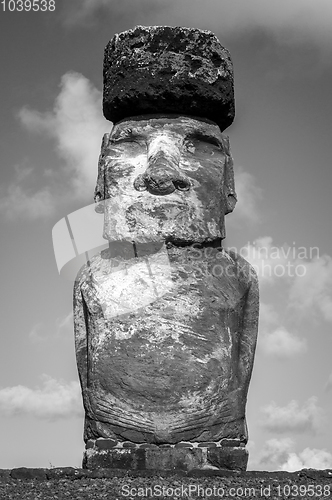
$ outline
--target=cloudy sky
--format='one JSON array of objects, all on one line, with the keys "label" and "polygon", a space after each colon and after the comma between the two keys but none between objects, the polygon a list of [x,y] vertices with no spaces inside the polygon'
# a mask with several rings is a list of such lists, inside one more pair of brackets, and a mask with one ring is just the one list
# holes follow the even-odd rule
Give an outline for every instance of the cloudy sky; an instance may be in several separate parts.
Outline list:
[{"label": "cloudy sky", "polygon": [[1,12],[0,49],[1,150],[0,214],[2,275],[1,290],[0,410],[1,468],[19,467],[80,466],[83,450],[83,414],[75,358],[71,309],[73,282],[59,275],[53,250],[52,227],[67,215],[92,203],[101,138],[113,126],[102,117],[101,105],[103,49],[113,35],[136,25],[178,25],[212,30],[231,52],[235,70],[236,120],[228,130],[236,168],[236,184],[239,201],[234,213],[227,217],[227,245],[239,248],[260,271],[261,313],[258,347],[247,407],[250,442],[250,469],[277,470],[297,470],[305,467],[332,468],[332,436],[328,425],[332,417],[332,236],[331,231],[332,85],[332,4],[330,0],[278,0],[101,0],[55,0],[56,9],[52,12]]}]

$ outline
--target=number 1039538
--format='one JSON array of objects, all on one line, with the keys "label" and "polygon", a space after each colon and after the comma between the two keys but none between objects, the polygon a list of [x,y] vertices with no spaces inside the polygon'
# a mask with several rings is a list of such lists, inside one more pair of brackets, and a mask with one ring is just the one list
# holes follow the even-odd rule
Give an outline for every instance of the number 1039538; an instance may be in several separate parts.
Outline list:
[{"label": "number 1039538", "polygon": [[55,11],[56,6],[55,4],[55,0],[2,0],[1,3],[3,12],[7,11],[12,12],[24,12],[32,11],[36,12],[38,11],[42,12],[51,11],[49,12]]}]

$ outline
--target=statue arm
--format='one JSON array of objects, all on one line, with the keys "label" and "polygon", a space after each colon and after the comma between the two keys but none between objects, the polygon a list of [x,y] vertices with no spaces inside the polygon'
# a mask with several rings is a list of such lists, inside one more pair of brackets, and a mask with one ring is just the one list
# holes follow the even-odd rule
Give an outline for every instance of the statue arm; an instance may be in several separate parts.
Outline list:
[{"label": "statue arm", "polygon": [[74,289],[73,300],[74,322],[75,343],[75,347],[79,376],[82,388],[87,388],[88,372],[88,346],[87,317],[87,309],[81,289],[81,284],[78,276],[75,282]]},{"label": "statue arm", "polygon": [[247,393],[252,372],[257,339],[258,329],[259,307],[259,295],[258,280],[256,272],[250,264],[246,263],[250,279],[243,315],[243,321],[241,338],[239,348],[239,380],[241,388]]}]

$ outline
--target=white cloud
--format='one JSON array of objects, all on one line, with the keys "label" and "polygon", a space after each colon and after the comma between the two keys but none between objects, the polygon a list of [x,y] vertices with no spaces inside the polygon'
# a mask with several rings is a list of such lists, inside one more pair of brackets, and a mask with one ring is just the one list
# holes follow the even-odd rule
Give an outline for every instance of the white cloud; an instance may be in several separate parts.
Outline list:
[{"label": "white cloud", "polygon": [[327,321],[332,321],[332,257],[324,255],[309,261],[302,261],[306,271],[304,276],[295,278],[290,290],[290,305],[298,311],[304,314],[315,311],[318,316],[323,318]]},{"label": "white cloud", "polygon": [[[327,255],[319,256],[319,249],[315,247],[308,248],[302,247],[291,247],[285,244],[279,247],[273,245],[272,237],[265,236],[256,239],[239,250],[240,254],[254,266],[259,278],[260,286],[267,284],[274,285],[281,280],[288,285],[287,293],[288,301],[288,307],[303,315],[315,313],[317,318],[332,322],[332,257]],[[280,339],[287,336],[279,331],[274,337]]]},{"label": "white cloud", "polygon": [[73,319],[73,312],[71,311],[61,319],[60,318],[58,324],[59,328],[67,328],[67,327],[72,325]]},{"label": "white cloud", "polygon": [[30,340],[35,343],[43,342],[46,338],[41,331],[42,325],[41,323],[36,323],[31,329],[28,335]]},{"label": "white cloud", "polygon": [[73,311],[70,311],[68,314],[62,317],[57,319],[56,324],[56,333],[57,335],[66,334],[71,333],[69,334],[73,335]]},{"label": "white cloud", "polygon": [[258,187],[254,178],[251,174],[247,172],[241,167],[237,167],[235,170],[235,188],[238,200],[231,218],[226,222],[231,226],[238,226],[243,220],[247,223],[256,224],[260,222],[261,218],[258,207],[258,202],[261,197],[261,189]]},{"label": "white cloud", "polygon": [[119,16],[127,21],[125,25],[132,26],[136,24],[153,25],[160,24],[194,26],[210,29],[223,33],[227,36],[240,37],[248,30],[260,28],[275,36],[280,43],[299,43],[312,41],[321,47],[330,49],[329,45],[331,41],[332,35],[330,27],[332,15],[332,4],[330,0],[317,0],[313,2],[309,0],[280,0],[276,2],[271,2],[264,0],[253,0],[249,2],[241,0],[206,0],[202,2],[198,0],[140,0],[140,9],[137,13],[136,0],[127,0],[127,2],[103,0],[73,0],[68,7],[66,13],[66,20],[68,24],[82,23],[92,19],[98,11],[109,12],[113,19]]},{"label": "white cloud", "polygon": [[[10,220],[17,218],[27,219],[31,220],[39,218],[46,218],[53,214],[55,207],[54,199],[48,187],[41,188],[41,189],[34,192],[30,189],[24,188],[20,185],[13,183],[8,186],[6,190],[2,188],[0,192],[1,193],[0,206],[0,212],[5,215],[6,218]],[[22,182],[22,178],[19,180]]]},{"label": "white cloud", "polygon": [[289,438],[278,439],[274,438],[267,441],[257,456],[252,462],[252,466],[265,470],[280,470],[292,472],[300,470],[304,468],[325,469],[332,468],[332,454],[326,450],[305,448],[302,452],[297,453],[293,451],[294,447],[294,441]]},{"label": "white cloud", "polygon": [[271,332],[265,333],[265,334],[260,341],[260,344],[265,353],[268,354],[285,357],[291,357],[295,355],[299,354],[307,350],[307,345],[305,339],[301,339],[290,333],[287,329],[283,327],[279,327]]},{"label": "white cloud", "polygon": [[49,420],[82,416],[82,407],[80,387],[78,382],[74,381],[67,383],[53,379],[47,375],[43,375],[43,386],[32,389],[21,385],[10,387],[0,389],[0,414],[4,416],[11,417],[17,415],[27,415],[42,419],[51,419]]},{"label": "white cloud", "polygon": [[329,377],[325,386],[325,390],[329,390],[328,391],[332,390],[332,372],[329,376]]},{"label": "white cloud", "polygon": [[74,326],[73,321],[73,312],[71,311],[64,316],[56,318],[55,323],[55,328],[53,331],[41,323],[36,323],[31,329],[28,335],[29,339],[34,343],[39,343],[56,339],[62,339],[67,337],[72,338],[74,334],[73,330]]},{"label": "white cloud", "polygon": [[332,389],[332,373],[330,373],[330,374],[325,385],[325,391],[331,391]]},{"label": "white cloud", "polygon": [[261,409],[265,416],[262,425],[269,430],[274,432],[281,433],[292,431],[298,433],[317,433],[320,429],[322,425],[324,416],[323,410],[317,404],[317,400],[315,397],[311,397],[301,408],[298,402],[294,400],[284,407],[278,407],[275,402],[274,402]]},{"label": "white cloud", "polygon": [[[69,200],[83,200],[91,203],[98,171],[98,161],[103,134],[112,129],[112,124],[102,117],[101,92],[94,87],[89,80],[79,73],[68,72],[62,77],[59,92],[52,111],[42,112],[24,107],[18,112],[18,117],[22,125],[31,132],[46,134],[55,141],[56,149],[61,163],[58,170],[52,170],[48,167],[41,171],[29,166],[15,166],[15,180],[6,187],[1,188],[0,212],[10,219],[18,218],[29,219],[47,218],[53,214],[58,206]],[[36,183],[43,185],[36,190]]]},{"label": "white cloud", "polygon": [[[66,25],[85,24],[90,24],[94,22],[94,18],[99,11],[103,12],[104,16],[108,11],[112,16],[112,20],[118,17],[124,19],[129,16],[132,20],[131,24],[155,24],[157,23],[151,22],[153,15],[172,9],[171,0],[140,0],[139,9],[137,7],[137,0],[124,2],[121,0],[96,0],[72,0],[66,3],[64,13],[64,21]],[[138,21],[143,17],[144,21]]]},{"label": "white cloud", "polygon": [[306,340],[300,338],[281,325],[280,319],[278,314],[272,305],[261,301],[260,305],[259,328],[258,346],[266,355],[274,355],[280,357],[291,357],[306,351],[307,347]]},{"label": "white cloud", "polygon": [[112,124],[103,119],[101,101],[101,92],[94,87],[89,80],[79,73],[69,72],[62,77],[60,86],[61,90],[55,101],[53,111],[41,112],[25,107],[21,109],[18,115],[21,122],[28,130],[38,133],[45,133],[55,140],[58,153],[64,163],[61,174],[65,179],[69,175],[71,179],[70,195],[75,198],[92,200],[97,174],[98,159],[100,152],[101,141],[104,133],[112,128]]},{"label": "white cloud", "polygon": [[275,468],[277,464],[286,460],[290,452],[294,445],[293,439],[288,438],[284,438],[278,439],[274,438],[267,441],[262,449],[259,453],[255,461],[255,465],[262,466],[265,470],[271,467]]},{"label": "white cloud", "polygon": [[273,305],[260,301],[259,326],[258,347],[264,354],[279,357],[289,358],[307,351],[307,344],[306,339],[301,338],[282,325],[282,323],[278,313],[273,306]]},{"label": "white cloud", "polygon": [[104,7],[107,8],[110,0],[73,0],[70,4],[66,2],[65,9],[65,23],[69,25],[82,23],[83,24],[89,21],[96,12]]},{"label": "white cloud", "polygon": [[278,314],[272,305],[264,302],[260,301],[260,327],[261,327],[265,330],[266,328],[271,326],[277,324],[279,320],[279,318]]},{"label": "white cloud", "polygon": [[304,468],[323,469],[332,469],[332,454],[326,450],[305,448],[303,451],[297,454],[293,452],[289,454],[287,460],[278,468],[281,470],[292,472],[300,470]]},{"label": "white cloud", "polygon": [[297,271],[293,261],[293,254],[294,250],[285,245],[280,247],[275,246],[272,244],[273,240],[271,236],[266,236],[255,239],[253,243],[249,243],[241,249],[241,253],[254,267],[258,275],[261,284],[266,283],[274,283],[277,279],[293,277]]}]

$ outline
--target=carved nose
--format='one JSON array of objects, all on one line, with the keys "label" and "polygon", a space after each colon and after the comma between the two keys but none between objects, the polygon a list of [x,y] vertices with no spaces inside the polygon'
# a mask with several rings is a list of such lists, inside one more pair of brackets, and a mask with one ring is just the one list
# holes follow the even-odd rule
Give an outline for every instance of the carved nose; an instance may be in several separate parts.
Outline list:
[{"label": "carved nose", "polygon": [[159,195],[166,195],[175,191],[176,189],[180,191],[186,191],[190,189],[190,180],[174,169],[161,164],[162,165],[155,165],[151,168],[149,167],[144,174],[139,175],[134,182],[134,188],[140,191],[147,190],[152,194]]},{"label": "carved nose", "polygon": [[147,187],[148,191],[152,194],[162,195],[166,195],[171,193],[175,191],[175,186],[173,182],[173,178],[172,171],[166,169],[162,167],[155,166],[155,167],[145,174],[145,184]]}]

